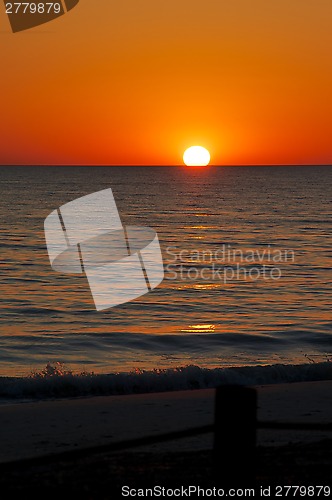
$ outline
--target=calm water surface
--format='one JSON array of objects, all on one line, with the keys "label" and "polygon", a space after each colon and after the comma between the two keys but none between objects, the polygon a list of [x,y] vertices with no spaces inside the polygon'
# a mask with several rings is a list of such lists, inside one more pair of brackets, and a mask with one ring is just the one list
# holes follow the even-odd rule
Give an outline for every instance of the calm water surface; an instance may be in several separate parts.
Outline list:
[{"label": "calm water surface", "polygon": [[[208,168],[156,167],[0,167],[0,230],[0,375],[27,375],[31,370],[42,368],[49,361],[61,361],[72,369],[106,373],[139,369],[168,368],[192,364],[209,368],[226,366],[274,363],[304,363],[307,355],[320,360],[331,350],[332,335],[331,204],[332,167],[212,167]],[[49,263],[43,232],[43,221],[52,210],[78,197],[111,187],[124,225],[150,226],[158,232],[165,265],[165,280],[156,290],[130,303],[102,312],[95,311],[85,276],[62,275],[53,271]],[[238,279],[224,279],[225,272],[237,271],[237,263],[242,269]],[[276,267],[281,278],[262,277],[263,267],[269,272]],[[270,259],[286,252],[289,258],[276,262]],[[231,262],[223,250],[227,249],[235,259]],[[255,262],[249,262],[251,255],[256,255]]]}]

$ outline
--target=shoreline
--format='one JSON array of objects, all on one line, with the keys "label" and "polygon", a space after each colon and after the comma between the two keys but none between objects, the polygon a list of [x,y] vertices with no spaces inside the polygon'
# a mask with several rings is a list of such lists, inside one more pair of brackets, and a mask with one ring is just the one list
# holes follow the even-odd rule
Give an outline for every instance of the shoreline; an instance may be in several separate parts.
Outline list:
[{"label": "shoreline", "polygon": [[[124,440],[176,431],[213,424],[214,416],[214,389],[191,390],[140,394],[83,397],[72,399],[64,399],[7,404],[0,407],[0,426],[3,437],[0,452],[0,463],[32,458],[113,443]],[[330,423],[332,419],[332,380],[263,385],[255,386],[258,394],[258,420],[309,423]],[[257,446],[281,446],[290,443],[308,444],[313,442],[331,438],[331,431],[292,431],[258,430]],[[137,448],[133,452],[188,452],[212,449],[212,434],[176,441]]]},{"label": "shoreline", "polygon": [[158,393],[186,390],[203,389],[213,389],[219,385],[243,385],[247,386],[270,385],[288,383],[332,380],[332,363],[328,361],[318,363],[250,365],[226,367],[206,368],[194,365],[188,365],[166,369],[144,370],[104,374],[85,373],[77,374],[68,370],[60,363],[48,363],[43,370],[31,376],[21,377],[0,377],[0,405],[12,402],[41,401],[56,398],[88,397],[99,396]]}]

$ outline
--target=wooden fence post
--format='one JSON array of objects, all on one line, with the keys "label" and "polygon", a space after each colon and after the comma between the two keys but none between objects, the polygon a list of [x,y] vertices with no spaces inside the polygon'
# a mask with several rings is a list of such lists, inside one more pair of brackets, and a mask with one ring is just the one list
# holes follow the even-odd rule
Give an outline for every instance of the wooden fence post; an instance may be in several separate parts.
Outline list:
[{"label": "wooden fence post", "polygon": [[215,412],[214,460],[215,474],[215,480],[220,485],[239,486],[241,487],[254,486],[255,480],[255,460],[257,413],[257,397],[256,390],[251,388],[239,386],[221,386],[216,389]]}]

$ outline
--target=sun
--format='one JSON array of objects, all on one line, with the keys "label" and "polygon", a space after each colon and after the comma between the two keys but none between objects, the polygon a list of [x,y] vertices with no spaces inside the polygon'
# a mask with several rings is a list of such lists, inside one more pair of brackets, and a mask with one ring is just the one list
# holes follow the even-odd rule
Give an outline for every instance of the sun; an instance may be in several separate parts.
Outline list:
[{"label": "sun", "polygon": [[183,157],[184,164],[187,166],[206,166],[209,164],[210,160],[210,155],[209,151],[205,148],[201,146],[192,146],[185,151]]}]

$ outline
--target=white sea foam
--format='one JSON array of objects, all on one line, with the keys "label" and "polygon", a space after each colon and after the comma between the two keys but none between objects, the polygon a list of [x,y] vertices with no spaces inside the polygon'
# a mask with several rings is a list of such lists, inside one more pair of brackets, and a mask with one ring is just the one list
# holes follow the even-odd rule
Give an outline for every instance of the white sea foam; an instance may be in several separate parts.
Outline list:
[{"label": "white sea foam", "polygon": [[0,397],[3,402],[10,400],[59,398],[98,395],[112,395],[142,393],[211,388],[224,384],[256,385],[306,381],[332,380],[332,362],[324,362],[299,365],[276,365],[207,369],[196,366],[189,366],[163,370],[141,371],[126,373],[100,374],[101,375],[87,374],[57,373],[18,378],[12,377],[0,377]]}]

